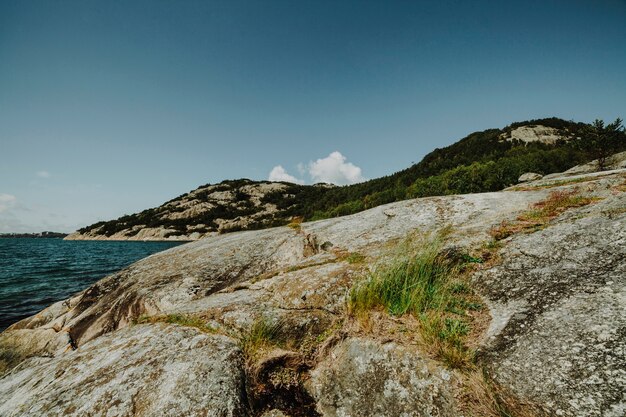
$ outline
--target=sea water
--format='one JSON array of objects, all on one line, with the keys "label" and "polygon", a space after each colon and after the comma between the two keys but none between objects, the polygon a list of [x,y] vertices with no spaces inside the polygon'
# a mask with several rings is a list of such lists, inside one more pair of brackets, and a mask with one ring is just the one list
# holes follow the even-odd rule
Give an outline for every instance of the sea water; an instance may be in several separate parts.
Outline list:
[{"label": "sea water", "polygon": [[1,238],[0,243],[0,331],[20,320],[36,313],[53,303],[65,299],[86,288],[93,283],[109,274],[117,271],[136,261],[152,254],[181,244],[181,242],[98,241],[65,241],[61,239],[33,238]]}]

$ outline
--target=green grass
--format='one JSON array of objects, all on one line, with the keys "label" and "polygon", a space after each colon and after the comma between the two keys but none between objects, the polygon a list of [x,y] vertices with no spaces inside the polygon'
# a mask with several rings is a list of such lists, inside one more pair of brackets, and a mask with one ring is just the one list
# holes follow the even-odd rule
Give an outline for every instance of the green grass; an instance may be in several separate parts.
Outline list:
[{"label": "green grass", "polygon": [[361,264],[365,261],[366,257],[362,254],[357,252],[350,252],[345,255],[345,257],[340,257],[341,260],[345,260],[346,261],[350,264]]},{"label": "green grass", "polygon": [[376,266],[366,279],[356,284],[349,294],[348,305],[350,312],[357,313],[383,307],[392,315],[401,315],[407,313],[420,314],[432,309],[440,309],[448,303],[448,293],[446,289],[456,268],[449,262],[438,257],[441,245],[438,241],[427,242],[416,251],[405,242],[391,260]]},{"label": "green grass", "polygon": [[248,358],[253,358],[261,349],[273,346],[282,346],[284,342],[283,337],[283,330],[284,324],[278,320],[272,320],[271,318],[262,316],[256,319],[249,329],[241,334],[240,339],[240,346],[244,354]]},{"label": "green grass", "polygon": [[410,314],[419,319],[421,335],[424,340],[440,358],[452,367],[462,367],[472,362],[473,354],[463,341],[469,333],[471,318],[466,311],[482,308],[472,297],[472,291],[468,284],[460,280],[460,269],[464,262],[470,262],[475,260],[451,260],[442,255],[442,243],[440,238],[429,238],[415,242],[407,241],[400,245],[397,251],[390,259],[374,268],[372,272],[352,288],[348,296],[348,311],[355,316],[367,315],[369,311],[382,309],[395,316]]},{"label": "green grass", "polygon": [[193,315],[183,314],[167,314],[169,315],[153,316],[140,316],[135,322],[135,324],[158,323],[162,323],[177,324],[181,326],[197,328],[199,330],[208,333],[214,333],[218,330],[209,325],[201,318]]}]

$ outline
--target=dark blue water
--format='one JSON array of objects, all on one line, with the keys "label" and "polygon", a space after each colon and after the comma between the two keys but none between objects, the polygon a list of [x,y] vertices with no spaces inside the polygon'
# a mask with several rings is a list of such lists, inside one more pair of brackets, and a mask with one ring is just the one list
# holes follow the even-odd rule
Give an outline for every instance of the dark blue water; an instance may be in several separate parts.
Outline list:
[{"label": "dark blue water", "polygon": [[101,278],[151,254],[179,245],[181,242],[127,242],[99,241],[67,241],[55,239],[7,238],[0,240],[0,330],[19,320],[34,314],[55,302],[66,298],[84,289]]}]

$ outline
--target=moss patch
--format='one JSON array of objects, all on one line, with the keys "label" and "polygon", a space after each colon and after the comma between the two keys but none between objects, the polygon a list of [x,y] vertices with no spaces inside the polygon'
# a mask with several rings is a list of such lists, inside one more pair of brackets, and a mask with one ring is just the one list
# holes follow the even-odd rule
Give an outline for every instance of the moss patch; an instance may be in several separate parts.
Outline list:
[{"label": "moss patch", "polygon": [[135,322],[135,324],[158,323],[163,323],[176,324],[187,327],[192,327],[206,333],[218,333],[217,329],[209,325],[205,320],[198,316],[185,314],[167,314],[169,315],[149,316],[140,316]]}]

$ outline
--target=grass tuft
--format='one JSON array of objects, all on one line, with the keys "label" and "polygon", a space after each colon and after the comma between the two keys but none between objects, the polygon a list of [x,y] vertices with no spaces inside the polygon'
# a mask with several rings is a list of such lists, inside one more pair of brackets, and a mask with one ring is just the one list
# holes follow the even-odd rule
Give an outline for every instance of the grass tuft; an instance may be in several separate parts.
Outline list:
[{"label": "grass tuft", "polygon": [[296,232],[300,232],[302,227],[301,225],[303,221],[303,217],[293,217],[290,222],[287,226],[292,229],[296,231]]},{"label": "grass tuft", "polygon": [[358,252],[338,251],[337,250],[336,255],[338,261],[345,261],[351,264],[361,264],[365,262],[366,258],[364,255]]},{"label": "grass tuft", "polygon": [[200,331],[208,333],[214,333],[218,330],[209,325],[201,318],[197,316],[185,314],[167,314],[169,315],[153,316],[148,316],[142,315],[136,319],[135,324],[158,323],[162,323],[177,324],[181,326],[197,328]]},{"label": "grass tuft", "polygon": [[419,319],[421,336],[432,352],[451,367],[462,368],[471,364],[473,360],[473,352],[466,346],[464,339],[469,334],[471,317],[466,310],[481,309],[481,305],[473,301],[471,287],[460,280],[460,270],[463,261],[453,261],[442,255],[440,238],[430,238],[416,243],[408,241],[400,245],[397,253],[386,262],[377,266],[365,279],[355,284],[348,296],[348,310],[350,314],[359,317],[367,316],[369,311],[383,309],[392,315],[411,314]]},{"label": "grass tuft", "polygon": [[284,342],[282,335],[284,324],[280,321],[265,317],[259,317],[252,325],[249,329],[240,336],[240,346],[244,354],[248,358],[254,358],[258,352],[266,348],[276,346],[282,346]]},{"label": "grass tuft", "polygon": [[438,258],[440,243],[433,241],[423,246],[418,252],[410,251],[405,245],[396,256],[388,262],[377,266],[371,274],[363,281],[357,284],[349,294],[348,303],[349,312],[357,313],[383,307],[392,315],[401,315],[409,312],[419,314],[431,309],[438,309],[446,302],[442,284],[446,283],[451,271],[450,265]]}]

